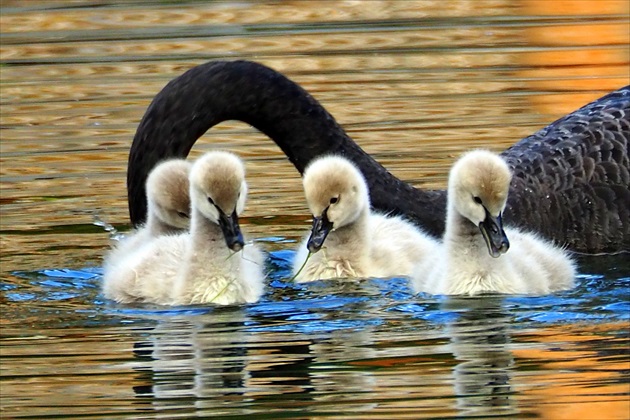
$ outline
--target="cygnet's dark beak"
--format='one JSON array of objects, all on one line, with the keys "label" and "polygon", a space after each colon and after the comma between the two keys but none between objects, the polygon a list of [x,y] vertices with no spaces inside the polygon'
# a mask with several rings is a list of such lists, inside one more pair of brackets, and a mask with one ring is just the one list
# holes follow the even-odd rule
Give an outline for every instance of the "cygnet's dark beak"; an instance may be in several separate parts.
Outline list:
[{"label": "cygnet's dark beak", "polygon": [[327,214],[328,207],[323,212],[321,217],[314,217],[311,234],[308,240],[307,245],[309,252],[314,253],[320,250],[327,236],[332,229],[333,225],[328,219]]},{"label": "cygnet's dark beak", "polygon": [[484,206],[486,217],[479,225],[479,227],[487,246],[490,254],[493,258],[497,258],[508,250],[510,245],[502,224],[502,215],[500,214],[495,218],[491,216],[487,209]]},{"label": "cygnet's dark beak", "polygon": [[219,225],[225,238],[227,246],[232,250],[236,252],[240,251],[244,247],[244,242],[238,221],[238,216],[235,209],[231,216],[227,216],[223,211],[219,210]]}]

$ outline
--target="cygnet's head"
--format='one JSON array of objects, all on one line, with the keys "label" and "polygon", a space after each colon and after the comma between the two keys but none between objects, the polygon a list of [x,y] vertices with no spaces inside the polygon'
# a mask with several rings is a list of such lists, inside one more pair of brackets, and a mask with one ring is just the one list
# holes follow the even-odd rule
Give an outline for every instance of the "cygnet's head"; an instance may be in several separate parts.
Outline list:
[{"label": "cygnet's head", "polygon": [[476,150],[467,153],[460,158],[451,169],[449,179],[449,204],[461,215],[479,227],[483,236],[491,256],[496,258],[507,251],[510,245],[502,225],[502,214],[506,205],[511,179],[511,172],[506,162],[496,154],[485,150]]},{"label": "cygnet's head", "polygon": [[367,184],[360,170],[348,160],[340,156],[326,156],[315,160],[305,169],[303,180],[303,185],[308,206],[314,218],[312,231],[307,245],[310,252],[317,252],[321,247],[330,231],[344,227],[356,221],[362,213],[369,209],[370,204]]},{"label": "cygnet's head", "polygon": [[181,159],[173,159],[164,161],[157,165],[148,176],[146,184],[149,218],[156,217],[158,221],[173,229],[180,230],[188,229],[190,217],[189,176],[191,164],[185,160]]},{"label": "cygnet's head", "polygon": [[198,211],[207,219],[220,226],[225,237],[226,243],[231,250],[238,251],[243,247],[244,243],[238,220],[238,216],[244,209],[247,193],[247,185],[245,181],[245,169],[241,160],[235,155],[229,152],[221,151],[212,151],[201,156],[192,167],[190,175],[190,192],[192,207]]}]

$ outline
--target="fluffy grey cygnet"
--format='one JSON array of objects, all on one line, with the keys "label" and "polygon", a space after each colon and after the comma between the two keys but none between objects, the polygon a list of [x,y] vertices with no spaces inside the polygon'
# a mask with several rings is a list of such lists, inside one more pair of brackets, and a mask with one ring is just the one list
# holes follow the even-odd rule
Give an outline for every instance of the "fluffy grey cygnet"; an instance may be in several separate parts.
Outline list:
[{"label": "fluffy grey cygnet", "polygon": [[370,208],[370,200],[367,184],[360,170],[345,157],[331,155],[314,160],[305,170],[303,184],[307,203],[314,217],[311,233],[300,245],[294,263],[293,271],[299,283],[321,279],[406,276],[411,274],[414,264],[427,256],[438,243],[414,225],[397,216],[390,216],[373,212]]},{"label": "fluffy grey cygnet", "polygon": [[442,243],[431,256],[418,264],[414,271],[412,282],[415,290],[434,294],[457,295],[473,295],[492,292],[510,294],[533,294],[540,295],[573,287],[576,270],[575,263],[564,250],[534,234],[503,227],[502,214],[505,208],[511,180],[511,172],[506,162],[499,156],[489,151],[477,150],[463,155],[451,169],[449,177],[446,228]]},{"label": "fluffy grey cygnet", "polygon": [[191,206],[190,232],[173,235],[160,236],[108,269],[104,277],[104,293],[106,297],[121,302],[143,301],[166,305],[199,304],[209,303],[226,304],[256,302],[263,293],[264,267],[264,255],[256,245],[245,245],[238,221],[238,217],[244,209],[247,192],[244,164],[235,154],[221,151],[213,151],[202,156],[192,166],[189,179]]}]

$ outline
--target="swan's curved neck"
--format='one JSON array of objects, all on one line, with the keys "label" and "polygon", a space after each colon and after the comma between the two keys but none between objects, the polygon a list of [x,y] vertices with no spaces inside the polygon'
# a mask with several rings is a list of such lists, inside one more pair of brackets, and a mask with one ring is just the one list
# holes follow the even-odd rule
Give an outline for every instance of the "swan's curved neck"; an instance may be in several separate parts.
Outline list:
[{"label": "swan's curved neck", "polygon": [[278,72],[257,63],[242,61],[225,62],[217,61],[195,67],[168,83],[152,102],[139,125],[129,155],[127,180],[130,217],[134,225],[142,224],[146,216],[145,181],[150,170],[160,161],[169,157],[186,157],[196,140],[214,125],[227,120],[240,120],[253,126],[274,140],[301,174],[312,158],[331,153],[343,155],[357,164],[362,171],[369,186],[373,208],[397,214],[404,214],[437,236],[443,231],[444,192],[418,190],[397,179],[352,141],[331,115],[301,87]]}]

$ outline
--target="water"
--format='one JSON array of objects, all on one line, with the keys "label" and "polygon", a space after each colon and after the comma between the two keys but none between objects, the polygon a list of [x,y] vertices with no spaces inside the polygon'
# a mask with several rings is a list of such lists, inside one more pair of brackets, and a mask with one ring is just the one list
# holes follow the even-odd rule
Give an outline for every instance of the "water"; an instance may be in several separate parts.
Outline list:
[{"label": "water", "polygon": [[589,101],[629,82],[628,2],[602,1],[549,2],[496,0],[469,2],[330,2],[117,2],[2,2],[0,183],[2,345],[1,350],[0,417],[131,417],[135,418],[208,416],[398,418],[532,417],[539,418],[629,418],[630,267],[627,256],[582,257],[576,289],[544,297],[495,297],[450,299],[414,294],[403,279],[296,285],[289,281],[292,250],[309,225],[298,174],[274,144],[245,124],[229,122],[212,129],[194,148],[193,156],[216,146],[239,152],[247,161],[251,195],[242,227],[268,251],[269,287],[260,303],[226,308],[201,306],[166,308],[147,305],[120,306],[105,300],[100,293],[101,259],[109,244],[108,234],[93,222],[96,215],[123,231],[128,226],[125,181],[127,152],[138,122],[152,98],[166,82],[191,66],[213,59],[251,58],[284,72],[319,99],[360,145],[399,177],[426,188],[443,187],[449,166],[460,151],[479,146],[500,150]]}]

